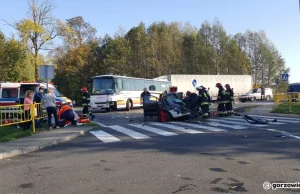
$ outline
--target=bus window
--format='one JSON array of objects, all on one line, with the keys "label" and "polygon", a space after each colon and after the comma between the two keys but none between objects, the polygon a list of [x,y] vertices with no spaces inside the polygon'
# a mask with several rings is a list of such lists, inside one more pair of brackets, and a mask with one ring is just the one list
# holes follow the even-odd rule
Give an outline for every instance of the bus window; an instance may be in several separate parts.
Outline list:
[{"label": "bus window", "polygon": [[123,88],[122,85],[122,79],[118,78],[116,82],[117,89],[122,89]]},{"label": "bus window", "polygon": [[93,79],[92,94],[113,94],[115,91],[115,86],[114,79],[109,77],[110,78],[97,78]]},{"label": "bus window", "polygon": [[123,89],[126,91],[135,91],[135,85],[134,80],[130,79],[123,79]]},{"label": "bus window", "polygon": [[151,85],[150,87],[149,85],[149,91],[155,91],[156,90],[156,86],[155,85]]},{"label": "bus window", "polygon": [[135,90],[138,91],[144,91],[142,90],[146,87],[145,86],[144,80],[135,80]]}]

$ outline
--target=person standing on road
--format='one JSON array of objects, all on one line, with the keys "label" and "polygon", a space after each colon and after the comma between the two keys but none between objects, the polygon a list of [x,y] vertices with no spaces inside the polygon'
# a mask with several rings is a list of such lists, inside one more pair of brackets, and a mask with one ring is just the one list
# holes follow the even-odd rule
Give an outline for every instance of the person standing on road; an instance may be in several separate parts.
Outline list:
[{"label": "person standing on road", "polygon": [[[34,96],[33,101],[34,103],[38,103],[38,105],[36,105],[37,113],[37,117],[39,118],[43,117],[43,111],[42,107],[40,103],[42,102],[43,94],[44,89],[41,86],[39,89],[39,92],[35,93]],[[36,127],[39,128],[41,127],[41,124],[43,119],[39,119],[37,120],[36,121]]]},{"label": "person standing on road", "polygon": [[148,92],[147,88],[144,88],[144,91],[141,93],[140,100],[141,105],[143,105],[144,100],[145,96],[149,96],[148,97],[150,96],[150,92]]},{"label": "person standing on road", "polygon": [[[29,120],[31,117],[31,107],[33,103],[33,100],[34,92],[30,90],[28,90],[28,92],[27,90],[25,94],[24,105],[24,120]],[[23,130],[25,131],[30,128],[31,124],[31,121],[30,121],[23,123]]]},{"label": "person standing on road", "polygon": [[82,101],[83,111],[83,115],[85,118],[88,113],[91,117],[91,121],[92,120],[96,117],[89,111],[90,97],[90,96],[88,92],[86,87],[82,87],[81,90],[83,92],[82,95]]},{"label": "person standing on road", "polygon": [[197,86],[199,87],[196,87],[196,89],[199,93],[198,97],[201,109],[203,119],[204,118],[208,118],[209,116],[209,100],[204,88],[201,87],[201,86]]},{"label": "person standing on road", "polygon": [[55,124],[54,128],[59,128],[58,126],[59,122],[56,107],[56,97],[53,93],[52,89],[49,88],[48,91],[48,93],[44,95],[44,97],[42,99],[42,103],[44,107],[46,107],[48,118],[48,122],[49,130],[53,129],[52,128],[52,121],[51,123],[52,115],[53,115],[55,120]]},{"label": "person standing on road", "polygon": [[226,92],[223,87],[221,83],[217,83],[216,86],[219,89],[217,98],[218,104],[219,102],[218,109],[218,113],[220,117],[228,115],[227,114],[225,107],[226,101],[227,103],[226,96]]},{"label": "person standing on road", "polygon": [[[202,88],[206,95],[208,99],[208,102],[211,103],[211,97],[209,93],[204,86],[201,85],[200,87]],[[210,104],[209,103],[209,105],[210,105]]]},{"label": "person standing on road", "polygon": [[225,85],[226,91],[226,96],[227,100],[226,98],[227,101],[225,105],[225,107],[229,116],[231,116],[233,112],[233,109],[232,104],[234,99],[233,98],[234,95],[232,89],[231,89],[229,84],[227,84]]}]

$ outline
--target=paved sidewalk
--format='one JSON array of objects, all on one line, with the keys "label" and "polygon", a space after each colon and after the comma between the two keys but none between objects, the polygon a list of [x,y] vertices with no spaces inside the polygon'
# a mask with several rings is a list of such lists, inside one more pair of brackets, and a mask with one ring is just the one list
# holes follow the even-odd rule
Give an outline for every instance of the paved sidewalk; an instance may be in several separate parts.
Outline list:
[{"label": "paved sidewalk", "polygon": [[300,115],[290,114],[271,113],[272,109],[273,111],[274,105],[275,104],[265,104],[265,105],[254,108],[249,111],[246,112],[246,114],[251,115],[259,115],[274,116],[291,117],[300,117]]},{"label": "paved sidewalk", "polygon": [[49,131],[45,131],[35,134],[31,136],[4,143],[0,143],[0,159],[11,157],[35,151],[70,140],[79,136],[86,133],[94,128],[94,125],[93,127],[89,126],[81,126],[79,127],[70,127],[53,130]]}]

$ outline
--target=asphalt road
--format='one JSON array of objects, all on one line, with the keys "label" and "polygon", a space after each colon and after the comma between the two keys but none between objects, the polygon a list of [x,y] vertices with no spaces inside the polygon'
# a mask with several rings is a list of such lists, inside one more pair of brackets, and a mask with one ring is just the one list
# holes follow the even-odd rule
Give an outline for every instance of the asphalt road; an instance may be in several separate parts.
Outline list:
[{"label": "asphalt road", "polygon": [[278,119],[277,124],[273,123],[266,126],[248,126],[240,117],[227,118],[207,121],[197,120],[181,123],[151,123],[151,120],[144,122],[139,109],[131,112],[97,113],[96,122],[103,124],[94,131],[69,142],[36,152],[0,161],[0,193],[6,194],[15,193],[70,193],[137,194],[183,194],[190,193],[194,194],[227,193],[281,193],[291,193],[300,192],[300,190],[290,189],[264,190],[263,185],[264,181],[290,183],[300,181],[299,150],[300,140],[299,119],[286,118]]}]

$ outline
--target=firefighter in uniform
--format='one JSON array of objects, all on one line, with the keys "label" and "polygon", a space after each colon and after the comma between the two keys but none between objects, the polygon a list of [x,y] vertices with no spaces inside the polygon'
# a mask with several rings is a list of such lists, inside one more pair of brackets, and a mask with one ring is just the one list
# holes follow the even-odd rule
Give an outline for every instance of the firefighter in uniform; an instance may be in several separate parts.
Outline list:
[{"label": "firefighter in uniform", "polygon": [[233,98],[234,96],[233,90],[231,89],[229,84],[227,84],[225,85],[226,91],[226,97],[228,102],[225,105],[225,107],[229,116],[231,116],[233,112],[233,109],[232,104],[234,100]]},{"label": "firefighter in uniform", "polygon": [[201,87],[196,87],[196,88],[199,93],[198,97],[202,113],[202,117],[204,118],[208,118],[209,116],[209,100],[207,95],[206,94],[205,90],[200,86]]},{"label": "firefighter in uniform", "polygon": [[226,92],[223,87],[221,83],[217,83],[216,86],[219,89],[217,98],[218,104],[219,102],[218,109],[218,113],[220,117],[225,116],[227,115],[226,108],[225,110],[225,105],[227,102],[226,96]]},{"label": "firefighter in uniform", "polygon": [[211,103],[211,97],[209,93],[205,87],[203,86],[201,86],[207,96],[210,103]]},{"label": "firefighter in uniform", "polygon": [[96,117],[90,112],[89,111],[90,96],[89,94],[86,87],[82,87],[81,91],[83,92],[82,97],[83,103],[82,101],[83,111],[83,115],[85,118],[88,113],[91,117],[91,121],[92,120]]}]

